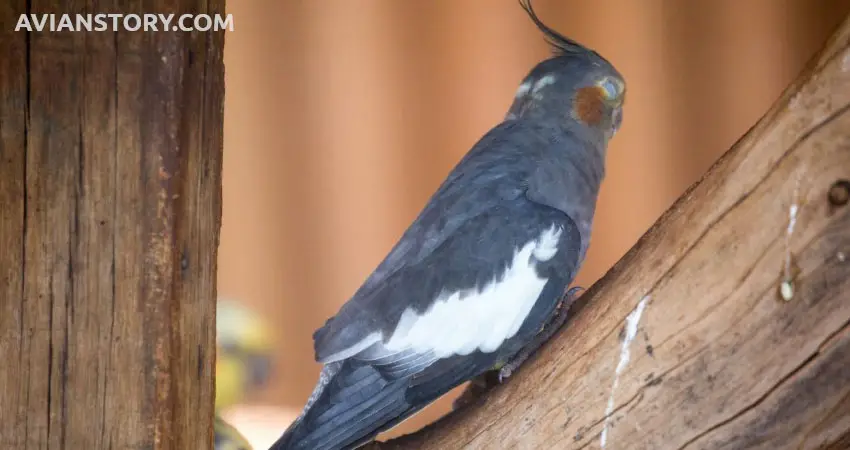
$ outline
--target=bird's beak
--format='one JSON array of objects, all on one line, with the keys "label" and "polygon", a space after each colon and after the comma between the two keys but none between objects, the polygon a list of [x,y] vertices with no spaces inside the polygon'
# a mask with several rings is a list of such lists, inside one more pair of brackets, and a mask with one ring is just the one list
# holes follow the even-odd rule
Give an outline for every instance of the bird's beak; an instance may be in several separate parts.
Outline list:
[{"label": "bird's beak", "polygon": [[618,107],[613,111],[612,124],[612,135],[618,131],[622,123],[622,108]]}]

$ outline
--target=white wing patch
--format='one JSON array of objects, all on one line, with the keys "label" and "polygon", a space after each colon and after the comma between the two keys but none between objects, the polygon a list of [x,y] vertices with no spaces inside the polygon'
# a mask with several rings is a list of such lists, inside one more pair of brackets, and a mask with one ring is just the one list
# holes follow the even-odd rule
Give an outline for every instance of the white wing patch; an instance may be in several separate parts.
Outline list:
[{"label": "white wing patch", "polygon": [[413,350],[419,353],[433,352],[435,359],[456,355],[466,355],[478,350],[487,353],[495,351],[503,342],[516,334],[540,295],[548,279],[539,277],[535,270],[537,262],[550,260],[557,252],[557,244],[563,229],[554,225],[542,233],[538,239],[529,242],[515,252],[512,260],[505,272],[479,290],[471,289],[440,295],[428,310],[420,314],[409,308],[404,311],[390,339],[384,346],[389,351]]}]

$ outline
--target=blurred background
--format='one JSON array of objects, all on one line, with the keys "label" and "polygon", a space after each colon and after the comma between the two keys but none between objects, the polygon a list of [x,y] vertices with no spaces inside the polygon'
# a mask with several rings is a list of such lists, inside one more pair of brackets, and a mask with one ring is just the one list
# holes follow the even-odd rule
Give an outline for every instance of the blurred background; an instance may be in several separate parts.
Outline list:
[{"label": "blurred background", "polygon": [[[481,136],[504,116],[520,81],[535,64],[550,55],[541,35],[514,0],[240,0],[227,3],[236,29],[225,36],[226,83],[223,222],[219,254],[218,293],[255,311],[273,330],[272,376],[267,386],[244,397],[228,416],[258,448],[266,448],[297,414],[312,389],[321,367],[314,362],[311,335],[358,287],[390,249],[452,167]],[[588,287],[616,262],[672,202],[763,115],[850,10],[850,0],[592,0],[535,0],[535,9],[546,24],[602,53],[624,74],[628,85],[623,127],[611,144],[590,252],[577,283]],[[410,432],[449,410],[450,400],[446,399],[392,432]]]}]

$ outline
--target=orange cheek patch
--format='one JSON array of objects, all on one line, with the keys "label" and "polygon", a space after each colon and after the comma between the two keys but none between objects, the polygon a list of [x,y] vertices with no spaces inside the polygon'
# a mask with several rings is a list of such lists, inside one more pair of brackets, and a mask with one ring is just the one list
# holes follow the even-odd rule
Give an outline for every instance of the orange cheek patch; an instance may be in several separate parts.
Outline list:
[{"label": "orange cheek patch", "polygon": [[590,126],[598,126],[602,120],[605,105],[603,98],[603,93],[599,87],[585,87],[578,90],[574,98],[572,107],[573,111],[573,115],[576,119],[581,121]]}]

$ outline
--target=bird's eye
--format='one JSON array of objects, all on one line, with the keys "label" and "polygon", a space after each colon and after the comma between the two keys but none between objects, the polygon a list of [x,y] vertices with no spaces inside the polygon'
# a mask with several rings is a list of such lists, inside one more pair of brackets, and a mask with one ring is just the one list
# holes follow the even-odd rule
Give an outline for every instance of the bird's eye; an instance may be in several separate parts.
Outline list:
[{"label": "bird's eye", "polygon": [[599,83],[599,87],[602,89],[607,100],[613,101],[619,98],[621,94],[621,89],[620,84],[611,78],[606,77]]}]

